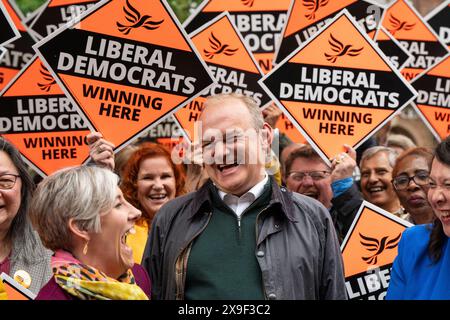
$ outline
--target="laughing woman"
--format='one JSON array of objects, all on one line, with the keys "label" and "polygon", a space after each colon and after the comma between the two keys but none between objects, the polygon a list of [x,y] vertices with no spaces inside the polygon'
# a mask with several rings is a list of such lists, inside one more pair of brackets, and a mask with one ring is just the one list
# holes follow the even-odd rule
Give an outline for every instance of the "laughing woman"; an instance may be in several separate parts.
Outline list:
[{"label": "laughing woman", "polygon": [[432,162],[428,185],[428,200],[435,214],[435,218],[433,224],[414,226],[404,231],[398,249],[398,255],[393,264],[390,283],[387,294],[386,299],[403,300],[419,299],[424,300],[450,299],[450,247],[449,242],[450,230],[450,138],[449,137],[437,146]]},{"label": "laughing woman", "polygon": [[118,177],[109,170],[97,167],[80,166],[59,171],[43,180],[36,190],[31,203],[30,216],[45,246],[55,252],[51,263],[54,276],[39,293],[36,300],[132,300],[146,300],[150,295],[150,283],[147,273],[138,265],[134,264],[132,250],[126,244],[126,237],[134,232],[134,223],[142,214],[125,200],[118,186]]},{"label": "laughing woman", "polygon": [[172,162],[170,152],[160,145],[154,143],[146,142],[140,145],[137,151],[134,152],[123,169],[121,187],[125,197],[132,204],[142,211],[142,216],[136,223],[136,234],[131,235],[128,240],[128,244],[133,248],[134,256],[136,262],[141,262],[151,224],[155,215],[162,206],[170,200],[185,193],[184,189],[185,181],[185,175],[183,167]]},{"label": "laughing woman", "polygon": [[[50,259],[52,252],[45,249],[36,233],[32,228],[27,212],[28,207],[34,187],[32,180],[18,150],[11,144],[0,136],[0,274],[3,272],[12,277],[35,294],[47,283],[51,276]],[[0,300],[7,297],[0,282]]]}]

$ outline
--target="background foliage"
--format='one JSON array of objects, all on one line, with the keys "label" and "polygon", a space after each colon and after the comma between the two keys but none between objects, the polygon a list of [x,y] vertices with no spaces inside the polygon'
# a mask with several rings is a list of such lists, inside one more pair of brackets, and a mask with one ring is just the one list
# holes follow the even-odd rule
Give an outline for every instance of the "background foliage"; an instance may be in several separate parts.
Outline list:
[{"label": "background foliage", "polygon": [[[168,2],[171,6],[180,21],[183,22],[190,14],[190,10],[194,9],[202,0],[168,0]],[[11,0],[16,2],[19,7],[25,15],[28,13],[33,11],[40,7],[46,0]],[[142,0],[140,1],[146,1]]]}]

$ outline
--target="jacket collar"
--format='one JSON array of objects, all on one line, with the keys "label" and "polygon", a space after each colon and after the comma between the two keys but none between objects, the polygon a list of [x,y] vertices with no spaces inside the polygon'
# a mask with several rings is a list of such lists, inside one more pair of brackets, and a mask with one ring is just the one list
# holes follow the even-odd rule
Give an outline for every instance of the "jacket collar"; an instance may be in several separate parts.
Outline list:
[{"label": "jacket collar", "polygon": [[[272,190],[271,198],[269,206],[279,207],[282,214],[288,219],[292,222],[297,222],[293,215],[293,212],[295,212],[294,204],[292,198],[292,192],[288,191],[284,186],[280,187],[272,176],[269,176],[270,181]],[[200,189],[196,191],[193,199],[193,203],[192,210],[189,214],[189,219],[192,219],[196,214],[211,211],[213,206],[211,192],[218,192],[212,181],[209,179]]]}]

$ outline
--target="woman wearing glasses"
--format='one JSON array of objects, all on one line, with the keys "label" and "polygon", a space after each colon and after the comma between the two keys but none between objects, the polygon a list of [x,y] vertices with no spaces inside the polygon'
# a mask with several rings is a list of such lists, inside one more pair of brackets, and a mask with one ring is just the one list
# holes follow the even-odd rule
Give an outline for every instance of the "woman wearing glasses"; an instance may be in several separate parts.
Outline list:
[{"label": "woman wearing glasses", "polygon": [[[0,275],[3,271],[34,293],[38,293],[41,287],[45,285],[52,275],[50,264],[51,252],[44,248],[39,238],[32,228],[27,215],[27,209],[30,198],[34,188],[34,184],[18,151],[8,142],[4,138],[0,137]],[[2,296],[2,288],[0,288],[0,299]],[[3,293],[3,298],[7,297]]]},{"label": "woman wearing glasses", "polygon": [[432,152],[425,148],[420,147],[410,149],[402,153],[397,159],[392,172],[393,179],[392,182],[395,191],[405,212],[401,217],[402,218],[414,224],[421,224],[432,223],[434,216],[433,211],[427,200],[429,169],[433,156]]},{"label": "woman wearing glasses", "polygon": [[418,225],[405,230],[398,247],[398,255],[393,264],[390,283],[387,294],[386,299],[401,300],[409,300],[414,299],[427,300],[450,299],[450,248],[449,244],[450,230],[450,137],[437,146],[431,166],[430,174],[428,180],[428,200],[434,212],[435,216],[433,223],[426,225]]}]

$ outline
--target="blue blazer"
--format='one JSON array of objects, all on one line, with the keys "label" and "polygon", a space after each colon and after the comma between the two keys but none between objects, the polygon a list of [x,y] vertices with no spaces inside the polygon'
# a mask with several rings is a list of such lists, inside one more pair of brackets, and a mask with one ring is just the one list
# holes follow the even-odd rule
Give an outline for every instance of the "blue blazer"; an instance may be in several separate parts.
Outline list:
[{"label": "blue blazer", "polygon": [[392,269],[390,282],[385,300],[431,300],[450,299],[450,249],[449,242],[447,237],[444,244],[441,258],[437,263],[433,263],[428,254],[427,248],[431,231],[431,225],[418,225],[407,229],[403,232],[401,240],[398,247],[398,255],[395,260]]}]

